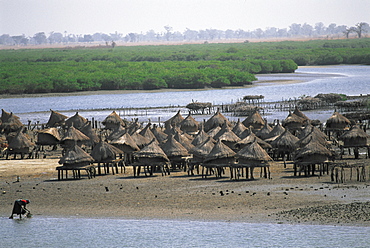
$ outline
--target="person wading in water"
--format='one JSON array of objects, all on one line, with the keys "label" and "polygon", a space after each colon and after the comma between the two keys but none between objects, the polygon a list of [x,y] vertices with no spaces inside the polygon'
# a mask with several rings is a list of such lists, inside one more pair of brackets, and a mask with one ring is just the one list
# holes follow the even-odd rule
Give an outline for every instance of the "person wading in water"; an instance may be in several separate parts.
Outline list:
[{"label": "person wading in water", "polygon": [[21,199],[19,199],[14,202],[13,210],[11,216],[10,215],[9,219],[13,219],[13,215],[16,214],[18,214],[20,219],[23,216],[21,215],[26,214],[26,217],[30,216],[30,212],[26,207],[26,205],[30,203],[30,201],[26,199],[27,200]]}]

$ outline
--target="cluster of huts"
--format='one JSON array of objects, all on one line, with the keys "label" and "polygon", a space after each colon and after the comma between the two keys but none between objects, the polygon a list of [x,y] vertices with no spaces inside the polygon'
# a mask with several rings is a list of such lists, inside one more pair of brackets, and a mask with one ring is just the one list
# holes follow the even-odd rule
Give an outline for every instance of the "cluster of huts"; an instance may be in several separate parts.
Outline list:
[{"label": "cluster of huts", "polygon": [[200,123],[194,119],[190,113],[184,118],[179,111],[172,117],[161,124],[141,124],[137,120],[129,121],[122,119],[114,110],[102,123],[105,128],[98,130],[93,128],[91,122],[77,113],[71,118],[52,110],[49,120],[44,129],[36,131],[36,138],[32,141],[23,125],[15,115],[2,110],[0,129],[2,134],[0,142],[5,150],[5,156],[21,154],[21,158],[41,153],[44,146],[50,146],[54,150],[61,146],[62,150],[57,170],[59,180],[71,170],[74,177],[80,177],[80,170],[86,171],[89,178],[101,173],[102,167],[107,174],[111,168],[113,173],[129,165],[133,167],[134,177],[144,173],[149,176],[158,171],[165,175],[177,170],[186,170],[189,174],[200,173],[205,177],[212,175],[220,178],[226,169],[230,169],[231,178],[236,179],[243,177],[254,179],[254,168],[261,167],[260,176],[270,178],[270,166],[279,159],[294,161],[294,174],[304,172],[305,176],[317,171],[321,173],[328,172],[333,161],[340,158],[346,150],[353,149],[355,158],[359,158],[359,148],[365,148],[369,157],[368,135],[364,130],[336,111],[327,121],[324,130],[312,125],[310,119],[297,108],[281,122],[269,123],[256,111],[242,121],[230,122],[219,110],[207,120]]}]

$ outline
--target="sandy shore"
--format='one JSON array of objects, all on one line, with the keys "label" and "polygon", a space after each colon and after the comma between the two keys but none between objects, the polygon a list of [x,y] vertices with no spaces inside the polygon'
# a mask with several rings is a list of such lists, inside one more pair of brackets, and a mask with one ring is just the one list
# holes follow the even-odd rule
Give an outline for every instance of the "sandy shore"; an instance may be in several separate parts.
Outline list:
[{"label": "sandy shore", "polygon": [[[275,223],[290,223],[352,225],[370,226],[370,181],[359,183],[353,179],[343,184],[331,183],[329,175],[305,177],[293,177],[291,163],[285,170],[280,162],[271,168],[271,179],[259,178],[258,168],[255,172],[256,180],[250,180],[230,181],[228,169],[224,178],[218,179],[211,177],[203,180],[199,175],[189,176],[184,172],[177,171],[162,177],[159,173],[151,177],[133,178],[132,168],[128,167],[125,173],[103,175],[89,180],[84,174],[81,179],[58,181],[56,168],[58,159],[54,159],[18,160],[0,160],[0,216],[5,218],[10,215],[14,199],[25,198],[32,200],[28,207],[36,218],[40,216],[105,218],[146,219],[177,219],[210,220]],[[17,183],[17,176],[21,177]]]}]

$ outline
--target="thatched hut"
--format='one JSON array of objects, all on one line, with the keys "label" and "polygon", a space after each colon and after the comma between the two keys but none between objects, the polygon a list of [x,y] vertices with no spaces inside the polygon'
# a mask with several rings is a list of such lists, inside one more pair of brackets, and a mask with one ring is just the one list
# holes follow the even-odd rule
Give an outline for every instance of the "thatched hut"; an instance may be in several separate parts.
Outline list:
[{"label": "thatched hut", "polygon": [[125,133],[125,134],[116,139],[111,141],[110,144],[116,147],[121,150],[126,154],[130,154],[132,153],[140,150],[139,146],[136,143],[132,137],[127,133]]},{"label": "thatched hut", "polygon": [[197,133],[199,129],[199,123],[192,117],[190,113],[189,114],[183,121],[181,121],[180,125],[180,129],[185,132],[192,135]]},{"label": "thatched hut", "polygon": [[152,132],[150,128],[151,124],[152,123],[149,123],[144,127],[145,128],[138,133],[143,136],[149,140],[155,139],[158,143],[158,140],[157,140],[155,135]]},{"label": "thatched hut", "polygon": [[271,142],[271,144],[274,149],[274,153],[276,158],[280,157],[280,155],[283,159],[284,163],[284,169],[286,166],[286,160],[285,158],[287,154],[287,159],[289,159],[291,154],[298,148],[298,144],[296,143],[300,140],[295,136],[287,129],[282,134]]},{"label": "thatched hut", "polygon": [[191,142],[193,141],[187,137],[186,133],[181,133],[181,130],[177,130],[174,135],[174,139],[178,141],[183,147],[187,149],[187,151],[188,151],[194,147]]},{"label": "thatched hut", "polygon": [[92,129],[91,123],[92,122],[88,121],[80,128],[80,131],[88,137],[90,138],[90,140],[87,144],[91,146],[93,146],[101,141],[100,140],[100,139],[93,128]]},{"label": "thatched hut", "polygon": [[272,127],[270,127],[270,126],[267,122],[266,120],[265,123],[265,124],[261,129],[256,132],[256,136],[262,139],[263,140],[264,140],[269,137],[270,132],[272,131]]},{"label": "thatched hut", "polygon": [[78,114],[78,112],[76,112],[76,114],[73,116],[69,118],[65,121],[65,125],[68,127],[70,127],[72,126],[78,129],[82,127],[87,121],[87,119]]},{"label": "thatched hut", "polygon": [[235,144],[241,140],[231,129],[227,124],[226,121],[225,121],[223,126],[222,126],[220,131],[213,137],[216,140],[220,140],[229,147],[229,148],[234,149]]},{"label": "thatched hut", "polygon": [[2,113],[0,118],[1,122],[6,122],[7,120],[11,115],[12,114],[8,112],[3,109],[2,108]]},{"label": "thatched hut", "polygon": [[244,126],[248,127],[252,126],[254,128],[252,129],[258,130],[262,128],[265,124],[265,120],[262,117],[258,111],[254,111],[254,113],[249,116],[242,122],[244,125]]},{"label": "thatched hut", "polygon": [[202,125],[200,129],[200,130],[196,135],[192,141],[191,144],[195,146],[196,146],[202,143],[210,137],[212,136],[209,136],[204,130]]},{"label": "thatched hut", "polygon": [[331,146],[330,142],[327,141],[325,137],[327,136],[323,135],[321,131],[313,127],[312,126],[312,131],[307,135],[303,138],[298,141],[297,144],[300,147],[306,146],[312,140],[313,140],[328,148],[332,147]]},{"label": "thatched hut", "polygon": [[55,146],[60,143],[61,138],[58,129],[55,127],[50,127],[52,128],[48,128],[40,130],[37,133],[37,140],[36,144],[41,146],[46,145],[54,146],[56,148]]},{"label": "thatched hut", "polygon": [[[228,167],[235,163],[235,155],[236,153],[230,148],[227,145],[223,144],[221,140],[218,140],[218,141],[213,148],[210,153],[206,156],[202,165],[203,167],[202,173],[202,177],[206,177],[209,171],[210,171],[215,168],[216,170],[216,177],[221,177],[223,172],[224,172],[224,167]],[[204,175],[204,168],[206,168],[206,172]]]},{"label": "thatched hut", "polygon": [[[297,151],[294,157],[294,175],[296,175],[298,165],[300,167],[300,171],[304,170],[305,174],[305,175],[309,175],[311,170],[313,175],[315,171],[315,165],[318,164],[322,164],[327,161],[332,156],[332,152],[318,142],[312,139],[311,140],[311,141]],[[322,172],[320,169],[320,173]]]},{"label": "thatched hut", "polygon": [[48,121],[46,125],[46,127],[54,127],[63,126],[65,123],[65,121],[68,117],[62,114],[51,109],[50,108],[51,113]]},{"label": "thatched hut", "polygon": [[[234,168],[240,168],[242,167],[251,169],[251,179],[254,179],[253,173],[253,169],[256,167],[263,167],[264,169],[264,177],[266,178],[270,178],[270,173],[267,169],[270,165],[273,160],[272,159],[262,147],[258,144],[256,138],[253,142],[245,146],[244,148],[237,152],[235,156],[239,163],[234,165]],[[245,174],[248,175],[248,173]]]},{"label": "thatched hut", "polygon": [[229,121],[225,116],[221,114],[220,109],[218,109],[216,113],[204,123],[204,129],[207,133],[212,129],[217,127],[221,127],[224,123],[226,120],[227,126],[228,124],[231,128],[232,124]]},{"label": "thatched hut", "polygon": [[293,111],[293,115],[294,114],[302,118],[307,121],[310,121],[310,119],[302,112],[298,109],[298,106],[295,106],[295,110]]},{"label": "thatched hut", "polygon": [[207,108],[209,113],[212,106],[212,103],[206,102],[205,103],[201,102],[193,102],[188,104],[187,103],[186,108],[188,108],[191,112],[195,113],[199,113],[204,114]]},{"label": "thatched hut", "polygon": [[101,170],[100,163],[103,163],[105,173],[109,173],[109,166],[111,163],[112,167],[112,171],[114,175],[114,166],[116,169],[117,174],[118,172],[118,165],[121,165],[121,170],[124,165],[121,161],[117,161],[117,156],[121,156],[124,152],[120,149],[116,147],[101,140],[100,142],[95,145],[91,152],[91,156],[94,158],[94,162],[98,163],[98,172],[99,176],[101,174]]},{"label": "thatched hut", "polygon": [[163,150],[158,146],[156,141],[153,139],[150,143],[139,151],[133,153],[134,157],[137,161],[132,164],[133,168],[135,177],[139,175],[140,173],[141,166],[143,166],[145,170],[145,175],[147,175],[147,171],[148,172],[150,176],[154,174],[153,173],[156,167],[159,167],[162,173],[162,176],[165,172],[165,168],[169,173],[168,168],[168,164],[170,161],[169,159]]},{"label": "thatched hut", "polygon": [[238,137],[242,139],[243,138],[242,136],[243,132],[245,132],[248,128],[243,125],[239,118],[237,122],[234,126],[232,130]]},{"label": "thatched hut", "polygon": [[284,134],[285,128],[280,124],[279,120],[277,123],[270,132],[268,136],[265,139],[266,142],[271,142],[281,135],[283,132]]},{"label": "thatched hut", "polygon": [[84,134],[73,126],[70,126],[64,135],[60,142],[60,143],[64,148],[71,147],[72,147],[76,144],[79,146],[85,145],[90,143],[91,142],[89,137]]},{"label": "thatched hut", "polygon": [[152,129],[151,130],[154,135],[159,143],[162,143],[166,141],[168,137],[168,135],[164,132],[163,132],[161,127],[160,127],[155,124],[154,124]]},{"label": "thatched hut", "polygon": [[180,124],[184,119],[184,118],[181,114],[179,109],[178,112],[172,117],[166,121],[164,122],[166,129],[171,128],[177,126],[181,125]]},{"label": "thatched hut", "polygon": [[[131,137],[139,148],[141,149],[146,146],[152,141],[147,138],[136,132],[135,132],[130,135]],[[158,141],[155,139],[153,139],[156,144],[158,144]]]},{"label": "thatched hut", "polygon": [[363,148],[361,147],[367,148],[367,157],[369,157],[369,149],[369,141],[370,135],[369,135],[362,130],[358,125],[354,125],[350,130],[344,132],[339,138],[339,140],[343,140],[344,144],[341,148],[341,154],[345,153],[344,152],[344,148],[349,148],[347,149],[353,148],[355,157],[357,160],[359,157],[359,148]]},{"label": "thatched hut", "polygon": [[194,147],[189,151],[193,156],[191,162],[195,164],[198,163],[202,163],[206,157],[212,150],[216,142],[215,140],[210,137],[208,137],[208,138]]},{"label": "thatched hut", "polygon": [[246,146],[255,141],[257,141],[257,142],[263,149],[268,150],[272,148],[272,146],[258,137],[252,132],[250,130],[245,132],[243,132],[247,134],[244,138],[237,142],[234,146],[236,149],[240,150],[244,148]]},{"label": "thatched hut", "polygon": [[123,126],[124,128],[126,124],[125,123],[118,114],[114,111],[106,117],[102,122],[102,124],[106,127],[104,128],[114,130],[119,126]]},{"label": "thatched hut", "polygon": [[111,141],[117,139],[127,132],[129,131],[125,129],[125,128],[120,125],[121,126],[116,127],[116,129],[115,129],[105,138],[109,141]]},{"label": "thatched hut", "polygon": [[351,122],[345,117],[339,113],[338,112],[334,112],[332,116],[326,121],[326,128],[325,130],[328,134],[330,139],[330,137],[331,131],[339,137],[342,134],[344,130],[348,129]]},{"label": "thatched hut", "polygon": [[166,142],[162,144],[160,144],[160,146],[170,160],[172,169],[176,168],[177,167],[184,170],[187,168],[187,164],[190,157],[189,158],[190,155],[188,151],[181,143],[176,140],[175,139],[173,135],[169,135],[169,136]]},{"label": "thatched hut", "polygon": [[307,120],[291,112],[289,112],[289,114],[285,120],[284,119],[283,124],[284,128],[286,128],[292,131],[293,132],[295,132],[301,129],[302,129],[303,125],[307,123]]},{"label": "thatched hut", "polygon": [[14,138],[12,138],[8,145],[8,149],[6,155],[6,159],[8,159],[8,156],[12,154],[14,154],[14,159],[15,159],[17,154],[19,154],[21,155],[21,159],[23,159],[25,154],[30,154],[31,150],[32,147],[36,145],[28,138],[26,134],[25,134],[20,130],[19,130]]},{"label": "thatched hut", "polygon": [[5,111],[2,112],[5,113],[6,113],[2,119],[2,122],[0,128],[0,132],[2,132],[6,134],[8,134],[12,132],[16,132],[23,128],[24,125],[20,122],[20,118],[12,113],[9,114]]},{"label": "thatched hut", "polygon": [[211,136],[209,137],[214,137],[216,134],[217,136],[217,134],[221,129],[221,127],[219,126],[217,126],[213,128],[207,132],[207,135]]}]

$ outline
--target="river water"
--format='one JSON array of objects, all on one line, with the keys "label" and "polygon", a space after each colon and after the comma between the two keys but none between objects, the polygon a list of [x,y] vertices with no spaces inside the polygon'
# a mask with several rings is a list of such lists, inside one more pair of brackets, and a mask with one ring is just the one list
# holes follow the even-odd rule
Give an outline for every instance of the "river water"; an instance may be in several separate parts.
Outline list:
[{"label": "river water", "polygon": [[48,218],[34,217],[30,219],[15,220],[0,218],[1,247],[62,247],[296,247],[349,247],[353,248],[360,247],[369,247],[370,241],[370,227],[310,225],[264,224],[258,224],[234,222],[214,222],[163,220],[139,220],[105,219],[63,218]]},{"label": "river water", "polygon": [[[123,117],[131,118],[136,117],[143,121],[160,117],[165,120],[173,116],[178,109],[169,110],[165,109],[129,111],[128,108],[184,106],[193,101],[208,102],[215,104],[228,104],[236,101],[246,95],[265,95],[265,102],[270,102],[297,98],[303,95],[314,96],[319,93],[340,93],[351,95],[370,94],[370,67],[362,65],[340,65],[338,66],[312,67],[301,67],[293,74],[274,74],[258,76],[259,81],[252,85],[241,88],[171,91],[172,92],[156,91],[137,93],[88,95],[76,96],[33,97],[19,98],[6,98],[0,99],[0,107],[19,116],[24,124],[28,121],[46,123],[50,115],[49,109],[58,111],[70,117],[78,110],[82,116],[89,119],[94,118],[101,121],[114,110],[122,109],[117,112]],[[266,116],[269,120],[285,118],[288,113],[272,113],[272,116]],[[327,119],[332,113],[326,112],[319,116],[313,116],[313,119]],[[182,108],[182,112],[186,113],[186,109]],[[202,121],[203,116],[197,118]],[[308,112],[307,117],[312,118]]]}]

